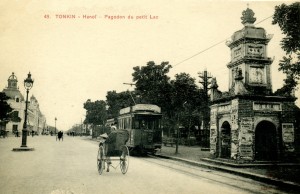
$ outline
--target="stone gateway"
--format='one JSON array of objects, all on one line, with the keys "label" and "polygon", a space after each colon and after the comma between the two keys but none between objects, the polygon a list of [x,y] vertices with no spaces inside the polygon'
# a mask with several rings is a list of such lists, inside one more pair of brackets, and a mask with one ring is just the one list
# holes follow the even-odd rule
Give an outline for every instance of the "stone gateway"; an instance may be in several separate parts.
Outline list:
[{"label": "stone gateway", "polygon": [[210,137],[210,152],[213,157],[237,161],[249,162],[254,161],[275,161],[288,160],[292,159],[295,154],[294,129],[295,125],[295,103],[296,98],[290,94],[284,96],[277,96],[272,93],[272,83],[270,70],[273,60],[267,56],[267,46],[273,35],[267,35],[265,29],[253,26],[256,19],[252,10],[248,8],[243,12],[242,19],[243,29],[237,31],[232,35],[231,40],[226,42],[231,51],[231,60],[227,65],[229,72],[229,92],[220,92],[215,77],[211,84],[211,96]]}]

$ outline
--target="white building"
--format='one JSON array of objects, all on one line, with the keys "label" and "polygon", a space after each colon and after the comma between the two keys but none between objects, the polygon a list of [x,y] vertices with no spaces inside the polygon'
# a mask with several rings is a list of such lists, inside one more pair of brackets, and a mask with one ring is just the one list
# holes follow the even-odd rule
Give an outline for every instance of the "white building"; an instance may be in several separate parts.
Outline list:
[{"label": "white building", "polygon": [[[16,77],[13,72],[12,74],[8,79],[8,84],[6,88],[2,90],[9,98],[7,101],[13,110],[11,114],[12,118],[6,125],[6,131],[9,131],[8,135],[12,134],[18,131],[20,135],[21,134],[23,127],[25,115],[25,110],[26,104],[25,100],[26,100],[19,90],[17,77]],[[43,129],[47,127],[46,123],[46,119],[45,117],[41,112],[39,108],[39,104],[37,100],[34,96],[32,96],[29,101],[28,108],[28,113],[27,128],[29,132],[35,131],[33,132],[41,133]]]},{"label": "white building", "polygon": [[27,128],[29,131],[33,131],[39,134],[41,134],[44,129],[45,131],[46,125],[46,120],[45,116],[41,113],[39,106],[38,100],[32,95],[30,98],[30,101],[28,107],[28,117]]}]

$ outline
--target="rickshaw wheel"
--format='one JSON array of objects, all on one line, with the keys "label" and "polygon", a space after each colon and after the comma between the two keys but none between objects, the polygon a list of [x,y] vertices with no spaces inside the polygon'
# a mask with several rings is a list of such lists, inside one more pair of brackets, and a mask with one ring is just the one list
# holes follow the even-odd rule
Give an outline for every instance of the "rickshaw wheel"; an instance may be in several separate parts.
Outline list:
[{"label": "rickshaw wheel", "polygon": [[104,158],[104,150],[103,146],[100,146],[98,150],[97,161],[97,166],[99,175],[101,175],[105,167],[104,168],[105,163]]},{"label": "rickshaw wheel", "polygon": [[122,154],[120,158],[120,168],[122,173],[125,174],[127,172],[129,165],[129,151],[127,146],[123,145],[122,148]]}]

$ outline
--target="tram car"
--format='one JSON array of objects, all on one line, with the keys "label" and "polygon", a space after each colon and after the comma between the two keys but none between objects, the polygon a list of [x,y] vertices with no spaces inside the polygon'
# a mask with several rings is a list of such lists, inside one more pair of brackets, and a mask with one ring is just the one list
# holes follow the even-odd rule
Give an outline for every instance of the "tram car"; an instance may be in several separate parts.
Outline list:
[{"label": "tram car", "polygon": [[118,119],[118,129],[126,129],[129,133],[129,139],[126,145],[133,153],[141,154],[150,153],[155,154],[156,151],[161,149],[162,144],[162,140],[161,117],[162,119],[161,109],[159,106],[151,104],[136,104],[136,105],[128,107],[121,109]]}]

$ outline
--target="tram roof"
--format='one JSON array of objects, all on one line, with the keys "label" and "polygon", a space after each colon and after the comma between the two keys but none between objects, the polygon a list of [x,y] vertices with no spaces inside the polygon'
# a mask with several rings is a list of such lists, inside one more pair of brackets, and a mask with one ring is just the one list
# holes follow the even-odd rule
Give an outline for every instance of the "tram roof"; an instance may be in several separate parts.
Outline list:
[{"label": "tram roof", "polygon": [[134,115],[155,115],[156,117],[156,115],[160,116],[163,114],[159,113],[147,112],[135,112]]},{"label": "tram roof", "polygon": [[134,113],[145,114],[150,112],[155,113],[156,113],[160,114],[161,112],[161,108],[159,106],[151,104],[136,104],[136,105],[124,108],[120,110],[120,115],[130,113]]}]

